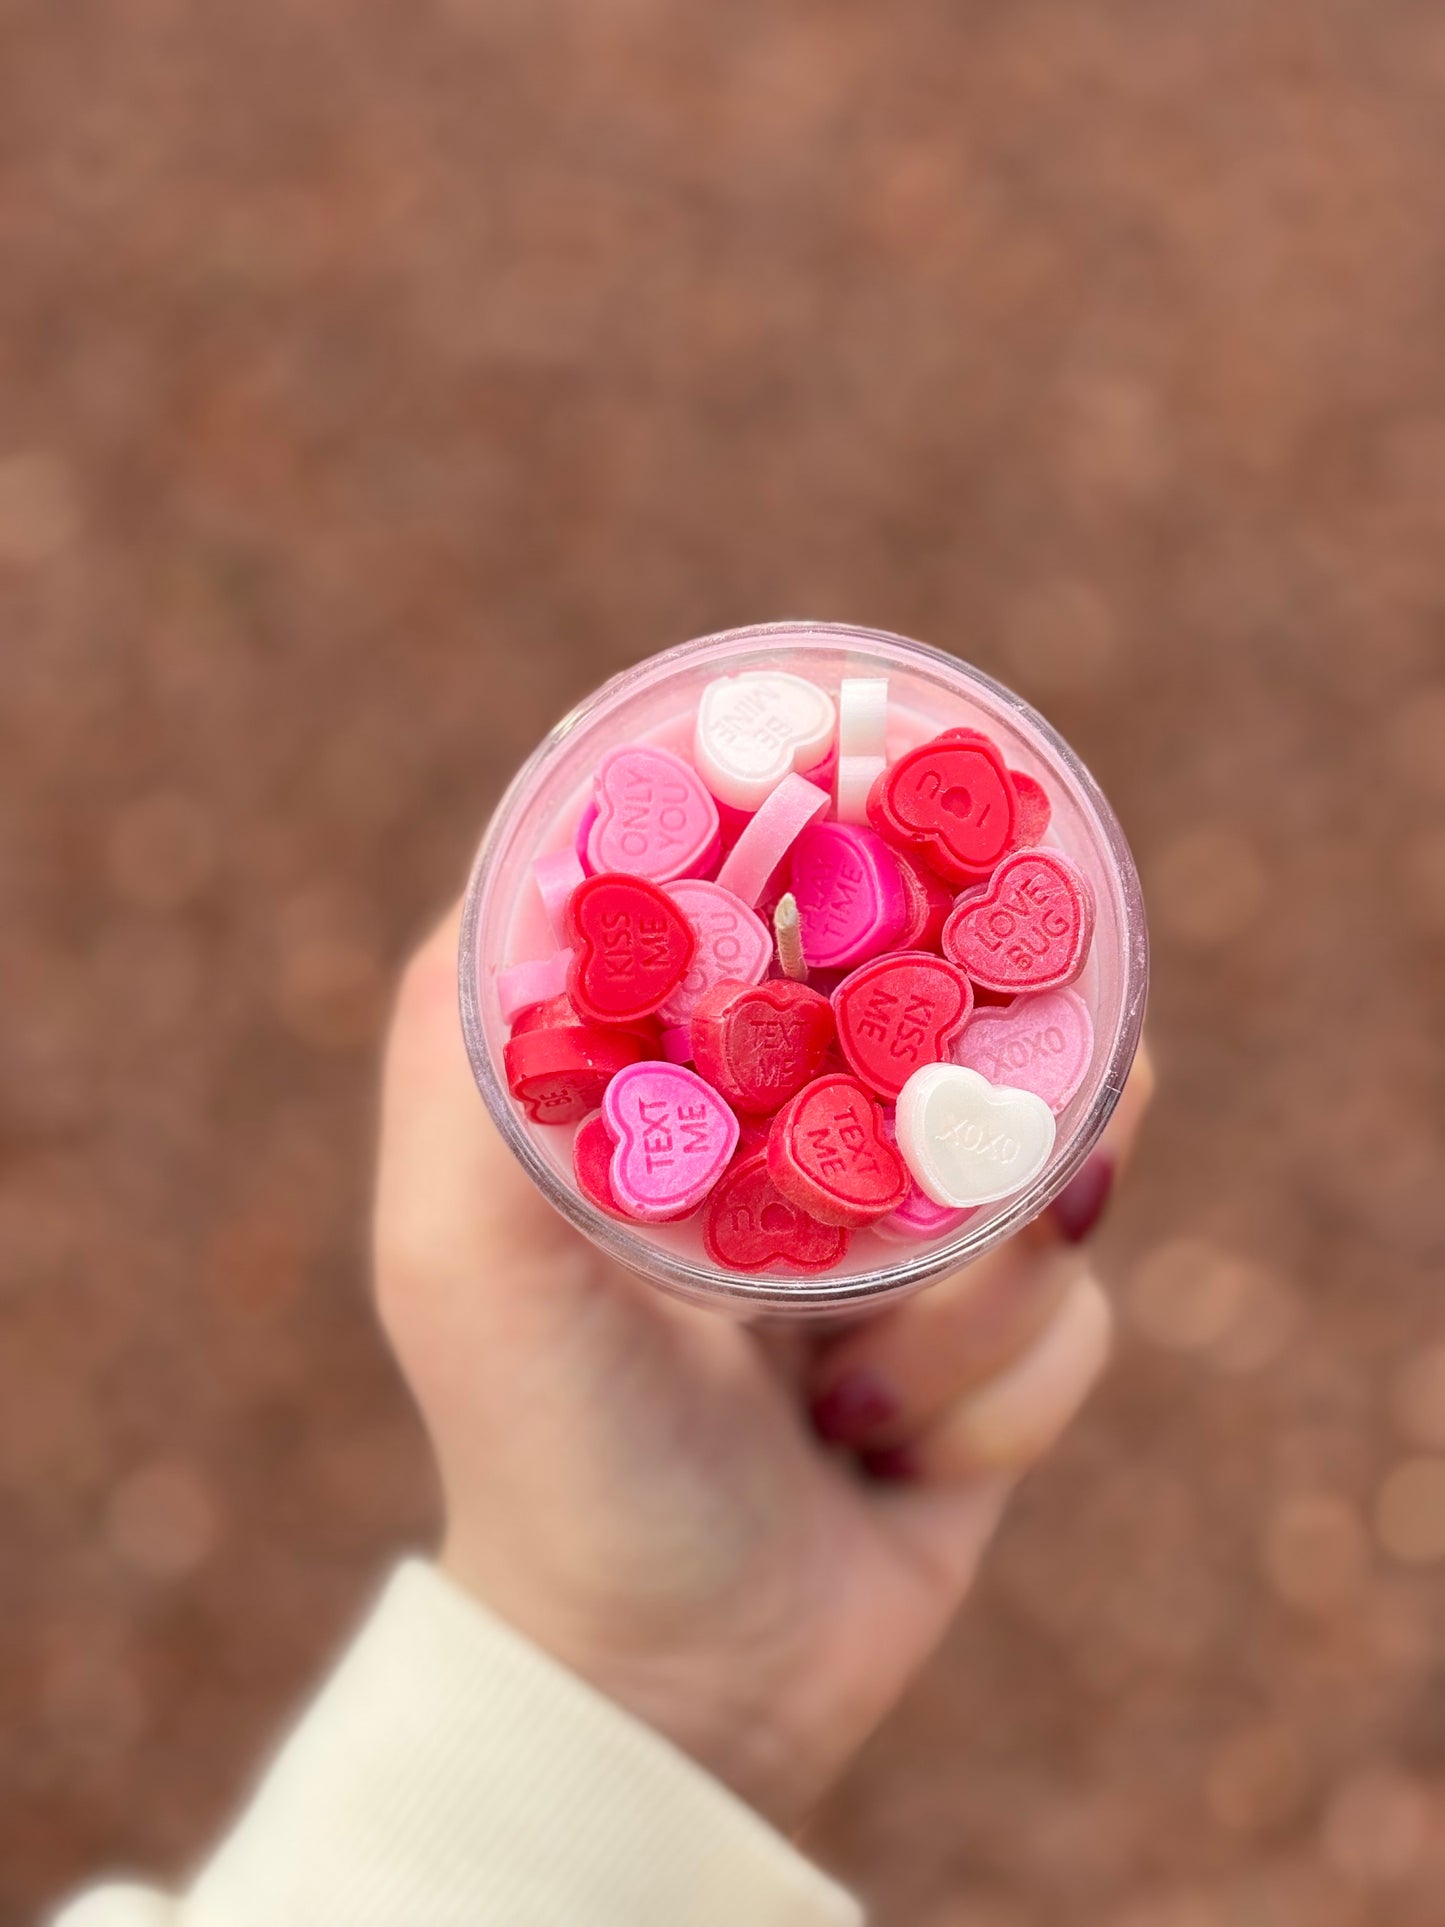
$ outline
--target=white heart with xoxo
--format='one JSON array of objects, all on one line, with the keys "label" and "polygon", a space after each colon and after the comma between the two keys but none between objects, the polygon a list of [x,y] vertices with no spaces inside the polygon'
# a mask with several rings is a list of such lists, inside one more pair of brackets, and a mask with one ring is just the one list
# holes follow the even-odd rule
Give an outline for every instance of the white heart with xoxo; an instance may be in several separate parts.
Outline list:
[{"label": "white heart with xoxo", "polygon": [[825,758],[835,738],[836,713],[833,701],[821,688],[801,677],[783,672],[748,672],[711,681],[703,690],[695,731],[694,762],[714,797],[738,810],[755,811],[786,775],[811,769]]},{"label": "white heart with xoxo", "polygon": [[1036,1094],[1010,1086],[995,1086],[975,1071],[953,1064],[929,1064],[914,1072],[903,1086],[896,1108],[897,1144],[919,1186],[937,1205],[959,1209],[991,1203],[1025,1188],[1044,1168],[1055,1142],[1056,1120],[1047,1103]]}]

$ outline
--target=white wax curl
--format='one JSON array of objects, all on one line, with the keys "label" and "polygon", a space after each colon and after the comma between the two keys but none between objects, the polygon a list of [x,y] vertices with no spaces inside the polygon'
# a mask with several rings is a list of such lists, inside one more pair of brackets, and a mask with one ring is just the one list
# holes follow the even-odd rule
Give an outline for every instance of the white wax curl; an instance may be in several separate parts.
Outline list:
[{"label": "white wax curl", "polygon": [[845,678],[841,681],[839,696],[839,756],[886,757],[886,738],[888,714],[888,678]]},{"label": "white wax curl", "polygon": [[838,760],[835,788],[838,821],[860,824],[867,820],[866,807],[868,792],[885,767],[888,712],[888,679],[884,677],[842,678],[839,691]]},{"label": "white wax curl", "polygon": [[874,783],[887,767],[882,756],[839,756],[836,778],[836,814],[840,822],[862,825],[867,822],[867,800]]}]

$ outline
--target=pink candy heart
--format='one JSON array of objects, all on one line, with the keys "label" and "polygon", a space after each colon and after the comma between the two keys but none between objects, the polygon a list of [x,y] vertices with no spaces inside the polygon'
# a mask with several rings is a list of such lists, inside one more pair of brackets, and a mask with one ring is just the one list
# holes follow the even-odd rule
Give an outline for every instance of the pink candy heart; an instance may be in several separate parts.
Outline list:
[{"label": "pink candy heart", "polygon": [[858,824],[818,821],[799,835],[792,854],[792,887],[798,906],[805,957],[810,967],[826,969],[857,965],[881,953],[897,938],[908,916],[909,900],[893,854],[877,833]]},{"label": "pink candy heart", "polygon": [[754,985],[763,982],[773,958],[773,934],[755,912],[721,884],[701,879],[685,878],[665,886],[665,891],[693,928],[698,943],[691,969],[657,1013],[666,1026],[688,1025],[700,998],[715,984],[724,981]]},{"label": "pink candy heart", "polygon": [[719,820],[715,802],[691,766],[673,752],[653,744],[632,743],[608,751],[599,762],[594,791],[598,811],[587,835],[587,859],[594,872],[615,871],[642,876],[660,884],[711,868],[719,846]]},{"label": "pink candy heart", "polygon": [[739,1140],[739,1122],[718,1093],[697,1074],[676,1063],[645,1061],[616,1073],[606,1087],[601,1113],[615,1145],[610,1171],[612,1190],[620,1209],[635,1219],[656,1223],[680,1216],[700,1204],[724,1171]]},{"label": "pink candy heart", "polygon": [[1090,1010],[1076,991],[1068,988],[1017,997],[1006,1009],[977,1009],[970,1023],[949,1052],[954,1062],[976,1071],[996,1085],[1006,1085],[1030,1091],[1044,1100],[1056,1116],[1062,1113],[1080,1086],[1092,1057],[1094,1034]]}]

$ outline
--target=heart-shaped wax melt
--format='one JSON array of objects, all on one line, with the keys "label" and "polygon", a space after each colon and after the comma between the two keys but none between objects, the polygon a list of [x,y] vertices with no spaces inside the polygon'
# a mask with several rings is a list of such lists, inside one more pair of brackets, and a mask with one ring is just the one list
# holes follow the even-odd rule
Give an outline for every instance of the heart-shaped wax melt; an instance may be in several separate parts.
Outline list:
[{"label": "heart-shaped wax melt", "polygon": [[[514,1037],[534,1030],[591,1027],[565,992],[544,1001],[533,1004],[521,1011],[513,1021],[510,1035]],[[645,1018],[621,1027],[607,1026],[606,1034],[613,1035],[618,1028],[636,1037],[643,1047],[642,1055],[655,1056],[660,1054],[661,1034],[660,1027],[654,1018]]]},{"label": "heart-shaped wax melt", "polygon": [[833,743],[837,715],[831,698],[813,683],[786,672],[759,671],[715,679],[704,687],[696,722],[694,752],[697,770],[716,799],[739,810],[755,811],[786,774],[807,771],[825,756]]},{"label": "heart-shaped wax melt", "polygon": [[714,1089],[689,1069],[669,1062],[646,1062],[625,1068],[608,1083],[601,1107],[615,1146],[609,1176],[617,1207],[632,1218],[658,1223],[684,1214],[699,1205],[726,1168],[739,1139],[738,1120]]},{"label": "heart-shaped wax melt", "polygon": [[983,891],[966,894],[950,917],[943,933],[943,950],[977,984],[998,992],[1015,993],[1056,989],[1077,979],[1086,958],[1094,923],[1093,897],[1083,876],[1068,859],[1050,848],[1018,851],[1001,862]]},{"label": "heart-shaped wax melt", "polygon": [[899,1096],[895,1121],[898,1144],[918,1185],[938,1205],[961,1210],[1003,1199],[1026,1187],[1044,1169],[1055,1142],[1056,1124],[1049,1106],[1032,1091],[993,1085],[975,1071],[954,1064],[931,1064],[913,1073]]},{"label": "heart-shaped wax melt", "polygon": [[724,983],[711,988],[699,1001],[691,1023],[693,1055],[698,1071],[739,1111],[757,1114],[775,1110],[816,1075],[834,1038],[834,1016],[827,999],[803,984],[784,979],[748,986]]},{"label": "heart-shaped wax melt", "polygon": [[511,1094],[520,1102],[533,1122],[558,1125],[576,1122],[599,1104],[610,1079],[621,1071],[656,1052],[634,1032],[621,1029],[606,1031],[586,1025],[535,1029],[512,1036],[504,1047],[504,1066]]},{"label": "heart-shaped wax melt", "polygon": [[[937,1205],[910,1175],[910,1188],[902,1204],[872,1227],[877,1235],[892,1243],[908,1243],[930,1241],[951,1235],[974,1215],[974,1209],[960,1209]],[[887,1126],[891,1140],[896,1141],[896,1127],[891,1123]]]},{"label": "heart-shaped wax melt", "polygon": [[674,901],[658,886],[638,876],[606,872],[587,878],[574,891],[567,906],[567,932],[573,953],[568,979],[568,994],[583,1017],[597,1023],[628,1024],[658,1011],[683,980],[693,962],[697,942],[691,923]]},{"label": "heart-shaped wax melt", "polygon": [[1016,847],[1030,847],[1040,843],[1047,831],[1051,820],[1051,804],[1046,790],[1035,778],[1022,771],[1011,770],[1010,774],[1015,790],[1018,808],[1014,840]]},{"label": "heart-shaped wax melt", "polygon": [[691,766],[675,753],[654,744],[632,743],[609,750],[600,760],[594,786],[597,813],[587,835],[587,861],[593,872],[622,871],[661,883],[704,871],[715,861],[719,843],[719,822],[715,802]]},{"label": "heart-shaped wax melt", "polygon": [[709,1196],[704,1219],[704,1246],[714,1262],[732,1271],[753,1272],[773,1267],[807,1273],[826,1271],[844,1257],[850,1233],[841,1226],[824,1224],[784,1197],[769,1175],[765,1147],[737,1157]]},{"label": "heart-shaped wax melt", "polygon": [[773,957],[773,936],[760,917],[734,894],[716,883],[700,879],[683,879],[665,886],[666,893],[692,926],[698,945],[686,975],[660,1008],[661,1021],[670,1026],[688,1025],[702,995],[718,982],[759,984],[766,976]]},{"label": "heart-shaped wax melt", "polygon": [[611,1187],[610,1168],[615,1147],[601,1110],[596,1110],[582,1121],[573,1142],[573,1167],[578,1189],[598,1208],[617,1218],[623,1216]]},{"label": "heart-shaped wax melt", "polygon": [[868,1225],[897,1208],[908,1194],[909,1172],[888,1136],[884,1112],[864,1086],[850,1075],[830,1075],[815,1080],[779,1111],[770,1130],[767,1153],[768,1172],[784,1196],[825,1223],[856,1227]]},{"label": "heart-shaped wax melt", "polygon": [[923,1064],[947,1060],[951,1045],[968,1022],[974,1004],[968,976],[949,960],[926,953],[895,952],[876,959],[850,974],[833,994],[832,1002],[840,1043],[853,1072],[879,1096],[894,1100],[909,1076]]},{"label": "heart-shaped wax melt", "polygon": [[809,966],[824,969],[847,967],[879,954],[895,940],[908,914],[909,901],[893,853],[874,830],[850,823],[816,822],[798,837],[791,856],[791,884],[799,915],[805,957]]},{"label": "heart-shaped wax melt", "polygon": [[979,1072],[992,1083],[1032,1091],[1048,1104],[1055,1116],[1060,1115],[1079,1088],[1092,1057],[1094,1034],[1089,1008],[1075,990],[1066,988],[1017,998],[1005,1009],[977,1011],[949,1053],[953,1061]]},{"label": "heart-shaped wax melt", "polygon": [[937,950],[943,928],[954,906],[954,897],[934,871],[916,853],[896,849],[892,851],[904,889],[907,905],[905,920],[895,940],[899,950]]},{"label": "heart-shaped wax melt", "polygon": [[879,778],[868,798],[868,816],[877,831],[918,849],[937,872],[951,883],[962,885],[986,876],[1015,841],[1018,802],[1010,775],[995,745],[978,731],[947,732],[902,755]]}]

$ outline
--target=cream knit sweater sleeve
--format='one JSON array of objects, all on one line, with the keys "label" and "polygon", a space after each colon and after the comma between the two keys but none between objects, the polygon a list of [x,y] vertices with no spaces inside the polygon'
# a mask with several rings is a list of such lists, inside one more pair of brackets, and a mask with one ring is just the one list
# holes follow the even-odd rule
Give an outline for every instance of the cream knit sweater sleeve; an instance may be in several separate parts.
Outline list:
[{"label": "cream knit sweater sleeve", "polygon": [[395,1572],[372,1616],[284,1747],[233,1831],[183,1897],[123,1883],[100,1887],[66,1906],[54,1927],[860,1927],[859,1907],[755,1814],[684,1756],[527,1642],[431,1566],[409,1561]]}]

